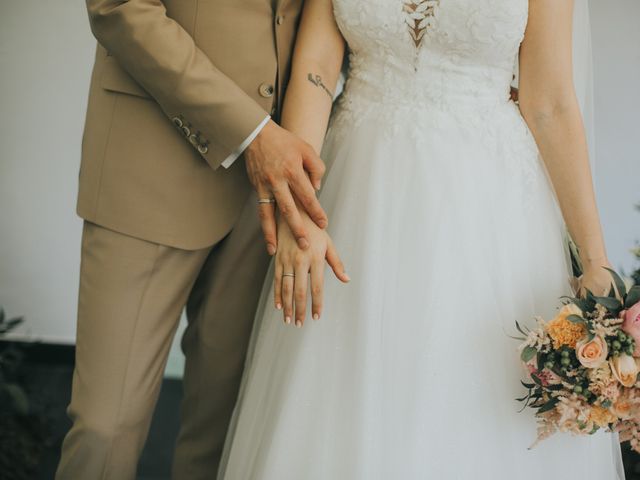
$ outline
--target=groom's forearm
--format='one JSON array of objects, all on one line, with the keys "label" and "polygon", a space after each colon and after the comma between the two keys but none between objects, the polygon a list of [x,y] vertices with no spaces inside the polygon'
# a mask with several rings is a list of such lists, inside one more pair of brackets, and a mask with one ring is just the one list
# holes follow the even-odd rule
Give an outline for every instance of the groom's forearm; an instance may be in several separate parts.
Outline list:
[{"label": "groom's forearm", "polygon": [[198,151],[212,167],[216,168],[248,138],[268,114],[248,95],[228,77],[222,73],[196,45],[192,37],[174,20],[168,17],[163,3],[157,0],[87,0],[91,28],[98,41],[139,84],[156,100],[167,116],[177,124],[190,124],[193,132],[201,132],[197,142],[202,146]]}]

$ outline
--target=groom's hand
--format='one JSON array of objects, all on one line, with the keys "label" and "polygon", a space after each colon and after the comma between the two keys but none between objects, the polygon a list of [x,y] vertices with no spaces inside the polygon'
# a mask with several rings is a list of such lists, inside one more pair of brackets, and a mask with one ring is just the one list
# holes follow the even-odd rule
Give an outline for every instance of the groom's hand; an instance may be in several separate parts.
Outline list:
[{"label": "groom's hand", "polygon": [[[250,180],[258,194],[259,200],[275,199],[281,215],[289,226],[301,249],[309,248],[307,233],[293,196],[319,228],[325,228],[328,222],[327,217],[318,200],[315,191],[319,189],[325,170],[324,164],[310,145],[270,120],[245,151],[246,166]],[[275,210],[274,204],[261,202],[258,207],[261,224],[269,254],[275,254],[277,246]]]}]

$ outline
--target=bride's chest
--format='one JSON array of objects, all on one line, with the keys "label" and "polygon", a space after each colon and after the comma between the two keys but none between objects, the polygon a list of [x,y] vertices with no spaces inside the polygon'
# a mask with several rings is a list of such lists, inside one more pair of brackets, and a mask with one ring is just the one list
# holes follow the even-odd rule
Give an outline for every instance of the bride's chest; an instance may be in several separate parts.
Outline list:
[{"label": "bride's chest", "polygon": [[411,55],[431,50],[447,54],[477,56],[489,60],[511,55],[518,48],[523,36],[528,14],[528,0],[333,0],[336,20],[352,50],[386,52],[396,55]]}]

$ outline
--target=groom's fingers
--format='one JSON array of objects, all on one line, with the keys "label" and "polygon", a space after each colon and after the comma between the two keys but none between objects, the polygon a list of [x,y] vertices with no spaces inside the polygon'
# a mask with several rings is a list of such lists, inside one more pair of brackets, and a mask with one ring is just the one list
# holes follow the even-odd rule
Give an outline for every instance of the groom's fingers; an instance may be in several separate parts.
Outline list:
[{"label": "groom's fingers", "polygon": [[308,241],[306,237],[306,232],[299,212],[292,195],[288,187],[288,184],[285,183],[273,189],[273,193],[277,202],[278,207],[280,214],[286,221],[300,248],[303,250],[307,249],[309,245]]},{"label": "groom's fingers", "polygon": [[311,182],[316,190],[319,190],[321,186],[322,180],[326,170],[325,165],[321,158],[316,154],[312,147],[309,146],[308,150],[303,154],[303,164],[306,171],[308,172]]},{"label": "groom's fingers", "polygon": [[301,172],[300,174],[295,176],[291,182],[291,189],[294,194],[311,219],[321,228],[326,228],[328,224],[327,216],[326,215],[320,204],[315,191],[311,184],[309,177],[305,173]]},{"label": "groom's fingers", "polygon": [[294,295],[295,309],[295,325],[298,327],[302,327],[304,323],[306,314],[308,277],[309,269],[307,264],[302,263],[296,266],[295,277]]},{"label": "groom's fingers", "polygon": [[277,247],[277,234],[275,212],[275,203],[265,203],[264,201],[273,198],[272,194],[265,188],[262,187],[258,189],[258,198],[260,201],[258,205],[258,214],[268,253],[272,256],[276,253]]},{"label": "groom's fingers", "polygon": [[314,320],[318,320],[322,312],[323,300],[324,274],[324,262],[321,258],[319,261],[314,261],[311,267],[311,286],[310,286],[312,301],[312,317]]}]

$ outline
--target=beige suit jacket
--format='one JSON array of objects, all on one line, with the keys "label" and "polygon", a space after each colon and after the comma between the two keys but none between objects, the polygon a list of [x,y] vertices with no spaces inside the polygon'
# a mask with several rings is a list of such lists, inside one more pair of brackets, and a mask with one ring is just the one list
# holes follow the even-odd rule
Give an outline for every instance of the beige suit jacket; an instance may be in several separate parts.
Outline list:
[{"label": "beige suit jacket", "polygon": [[183,249],[196,249],[210,246],[227,234],[238,216],[250,190],[243,162],[239,158],[229,170],[218,167],[256,128],[267,115],[277,116],[288,77],[293,44],[303,0],[87,0],[91,28],[99,43],[90,87],[89,102],[83,139],[77,211],[84,219],[131,236]]}]

